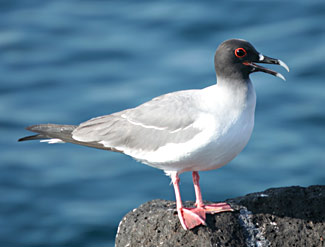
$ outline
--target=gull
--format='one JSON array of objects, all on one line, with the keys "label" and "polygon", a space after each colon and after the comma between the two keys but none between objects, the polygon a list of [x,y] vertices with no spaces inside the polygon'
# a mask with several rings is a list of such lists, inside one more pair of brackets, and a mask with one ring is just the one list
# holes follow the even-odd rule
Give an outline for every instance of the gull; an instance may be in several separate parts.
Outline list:
[{"label": "gull", "polygon": [[[262,72],[270,74],[285,80],[283,75],[270,69],[261,66],[256,63],[273,64],[283,66],[289,73],[289,68],[283,61],[265,56],[260,53],[247,41],[240,39],[229,39],[220,44],[215,53],[214,60],[217,83],[202,89],[186,90],[169,93],[155,98],[134,108],[128,109],[108,115],[96,117],[77,125],[43,124],[30,126],[25,129],[38,134],[19,139],[19,141],[34,140],[51,143],[71,143],[111,151],[124,153],[145,164],[162,170],[171,178],[176,198],[176,206],[180,223],[185,230],[191,229],[199,225],[206,225],[205,221],[207,213],[213,214],[233,210],[228,203],[218,203],[207,205],[203,202],[199,182],[199,171],[206,171],[219,168],[230,162],[244,149],[250,138],[253,130],[256,100],[255,90],[249,76],[255,72]],[[192,172],[193,181],[196,197],[195,208],[185,208],[182,203],[179,185],[179,175],[185,172]]]}]

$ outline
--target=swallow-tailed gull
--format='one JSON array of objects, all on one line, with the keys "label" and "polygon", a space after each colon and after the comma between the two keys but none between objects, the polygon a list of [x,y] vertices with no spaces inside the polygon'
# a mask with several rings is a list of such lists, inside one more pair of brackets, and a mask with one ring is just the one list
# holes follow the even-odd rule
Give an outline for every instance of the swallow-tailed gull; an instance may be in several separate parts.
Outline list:
[{"label": "swallow-tailed gull", "polygon": [[[249,42],[239,39],[231,39],[222,43],[216,51],[214,59],[217,83],[211,86],[201,89],[179,91],[166,94],[155,98],[136,107],[111,114],[94,118],[77,125],[42,124],[30,126],[26,129],[39,134],[18,139],[19,141],[32,140],[39,140],[51,143],[67,142],[126,154],[147,165],[164,170],[166,174],[170,176],[175,190],[177,211],[180,222],[184,229],[191,229],[201,224],[205,225],[206,213],[215,213],[233,210],[228,203],[220,203],[209,205],[203,204],[199,182],[199,171],[205,171],[220,168],[236,157],[248,143],[253,129],[256,100],[255,91],[249,76],[252,72],[264,72],[286,80],[281,74],[256,64],[261,63],[280,65],[289,71],[288,67],[283,61],[265,56],[258,52]],[[196,198],[195,208],[185,208],[182,203],[179,187],[179,173],[192,172]]]}]

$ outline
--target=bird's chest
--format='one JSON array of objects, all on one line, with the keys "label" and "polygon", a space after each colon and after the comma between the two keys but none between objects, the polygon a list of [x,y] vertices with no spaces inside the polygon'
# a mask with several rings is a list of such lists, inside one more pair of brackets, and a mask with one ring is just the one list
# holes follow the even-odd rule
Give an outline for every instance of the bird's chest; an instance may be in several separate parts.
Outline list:
[{"label": "bird's chest", "polygon": [[198,167],[193,167],[190,169],[201,170],[206,170],[215,169],[220,167],[226,164],[239,154],[246,145],[251,135],[253,129],[254,123],[254,114],[249,112],[237,113],[229,113],[227,118],[223,118],[221,122],[217,119],[215,119],[215,124],[210,130],[208,135],[210,136],[206,141],[205,145],[202,145],[195,153],[194,151],[192,158],[193,162],[192,164]]},{"label": "bird's chest", "polygon": [[201,126],[204,126],[206,137],[205,143],[191,155],[192,163],[193,167],[189,170],[209,170],[218,168],[226,164],[239,154],[246,145],[251,136],[254,125],[254,119],[256,98],[254,92],[247,98],[241,97],[246,100],[235,102],[228,101],[228,105],[222,105],[214,110],[212,107],[206,117],[201,120]]}]

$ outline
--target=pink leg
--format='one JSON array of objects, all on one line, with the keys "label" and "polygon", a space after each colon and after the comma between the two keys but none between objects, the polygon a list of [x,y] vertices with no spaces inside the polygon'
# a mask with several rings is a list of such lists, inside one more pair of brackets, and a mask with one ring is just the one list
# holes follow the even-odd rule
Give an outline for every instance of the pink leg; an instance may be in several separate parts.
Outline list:
[{"label": "pink leg", "polygon": [[172,182],[174,187],[176,199],[176,205],[179,219],[182,226],[185,230],[191,229],[197,226],[202,224],[205,225],[205,214],[204,210],[197,208],[184,208],[182,203],[181,198],[179,187],[179,177],[177,173],[172,173],[171,176]]},{"label": "pink leg", "polygon": [[200,179],[199,175],[197,171],[193,171],[192,173],[193,181],[196,197],[196,204],[195,202],[196,207],[200,209],[204,209],[206,213],[214,214],[217,213],[228,211],[234,211],[230,206],[229,204],[225,203],[219,203],[207,205],[204,205],[202,198],[201,189],[200,190],[199,179]]},{"label": "pink leg", "polygon": [[196,207],[201,208],[203,208],[205,206],[202,199],[201,188],[200,190],[199,179],[200,179],[199,175],[197,171],[193,171],[192,174],[193,181],[195,192],[196,197],[196,201],[195,203]]}]

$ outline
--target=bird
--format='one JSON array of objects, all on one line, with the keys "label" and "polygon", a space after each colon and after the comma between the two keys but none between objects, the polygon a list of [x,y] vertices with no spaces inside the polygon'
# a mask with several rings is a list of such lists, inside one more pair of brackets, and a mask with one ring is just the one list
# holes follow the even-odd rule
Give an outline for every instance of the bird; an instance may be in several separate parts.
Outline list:
[{"label": "bird", "polygon": [[[256,63],[280,65],[289,72],[289,68],[282,60],[276,59],[263,55],[257,51],[251,43],[242,39],[230,39],[221,43],[215,52],[214,61],[216,76],[216,83],[202,89],[185,90],[173,92],[156,97],[136,107],[107,115],[96,117],[77,125],[45,124],[32,125],[25,129],[38,134],[21,138],[17,141],[37,140],[50,143],[71,143],[125,154],[144,164],[163,170],[171,179],[175,193],[177,214],[181,225],[186,231],[200,225],[206,225],[206,214],[234,211],[228,203],[204,204],[199,183],[199,172],[217,169],[225,165],[235,158],[244,148],[247,144],[253,132],[256,101],[256,93],[250,78],[250,74],[257,72],[267,73],[285,80],[283,75],[268,68],[263,67]],[[182,202],[179,185],[180,180],[179,175],[185,172],[192,172],[192,176],[196,199],[194,207],[184,207]]]}]

